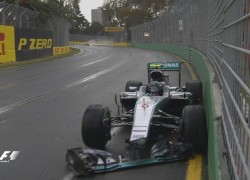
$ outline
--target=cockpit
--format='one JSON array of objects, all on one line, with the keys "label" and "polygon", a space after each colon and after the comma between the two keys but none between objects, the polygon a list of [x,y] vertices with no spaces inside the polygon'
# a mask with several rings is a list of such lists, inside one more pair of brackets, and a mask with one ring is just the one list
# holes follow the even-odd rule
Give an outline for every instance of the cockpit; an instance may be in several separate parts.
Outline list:
[{"label": "cockpit", "polygon": [[150,75],[151,81],[148,86],[148,87],[147,91],[152,95],[158,96],[162,96],[163,94],[164,85],[166,85],[163,74],[163,72],[159,70],[156,70],[152,71]]},{"label": "cockpit", "polygon": [[152,81],[148,86],[148,93],[151,93],[149,94],[157,96],[161,96],[163,95],[164,83],[156,81]]}]

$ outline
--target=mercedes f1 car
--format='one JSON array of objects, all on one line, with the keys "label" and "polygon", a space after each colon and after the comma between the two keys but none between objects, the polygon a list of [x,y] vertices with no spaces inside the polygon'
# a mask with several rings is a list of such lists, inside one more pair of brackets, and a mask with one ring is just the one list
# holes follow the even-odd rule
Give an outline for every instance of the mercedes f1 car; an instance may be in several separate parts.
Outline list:
[{"label": "mercedes f1 car", "polygon": [[[99,173],[146,165],[164,163],[190,158],[194,152],[202,152],[206,151],[206,125],[204,111],[202,107],[202,85],[200,81],[188,81],[185,87],[180,87],[181,83],[181,63],[177,62],[155,63],[148,63],[147,69],[148,71],[148,84],[144,85],[138,81],[128,81],[125,87],[125,91],[115,95],[115,101],[117,105],[118,112],[116,116],[111,116],[111,110],[106,106],[97,104],[89,106],[84,113],[82,121],[82,137],[83,141],[89,148],[76,148],[68,150],[66,156],[67,165],[74,171],[76,175],[86,175]],[[116,158],[111,154],[103,149],[107,142],[111,140],[111,128],[123,126],[131,126],[131,132],[127,142],[134,149],[139,150],[150,146],[150,154],[148,158],[142,159],[135,158],[133,159],[123,156]],[[172,87],[169,83],[168,71],[175,71],[179,72],[179,87]],[[168,141],[169,131],[176,131],[180,133],[176,140]]]}]

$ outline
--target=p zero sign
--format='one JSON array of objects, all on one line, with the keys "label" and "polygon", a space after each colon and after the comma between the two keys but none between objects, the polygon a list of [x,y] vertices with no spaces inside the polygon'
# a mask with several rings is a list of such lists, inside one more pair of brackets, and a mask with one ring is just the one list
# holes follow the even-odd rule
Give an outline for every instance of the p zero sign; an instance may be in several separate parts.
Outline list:
[{"label": "p zero sign", "polygon": [[22,29],[16,28],[15,31],[15,37],[16,53],[16,57],[17,61],[21,61],[29,59],[33,59],[45,57],[54,55],[53,54],[53,35],[51,31],[41,31],[29,29]]},{"label": "p zero sign", "polygon": [[14,34],[14,27],[10,26],[6,26],[0,25],[0,63],[14,62],[16,61],[15,52]]}]

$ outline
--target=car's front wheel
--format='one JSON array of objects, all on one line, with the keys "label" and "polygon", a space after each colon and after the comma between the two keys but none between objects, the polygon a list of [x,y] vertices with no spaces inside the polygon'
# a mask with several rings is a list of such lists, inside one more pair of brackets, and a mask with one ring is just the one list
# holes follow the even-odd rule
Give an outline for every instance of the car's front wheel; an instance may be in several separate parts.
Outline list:
[{"label": "car's front wheel", "polygon": [[198,152],[205,153],[207,150],[207,133],[205,115],[204,111],[201,105],[190,105],[184,107],[182,113],[182,130],[183,142],[192,144],[195,151]]},{"label": "car's front wheel", "polygon": [[96,104],[98,105],[90,105],[86,110],[83,116],[82,123],[82,138],[84,143],[88,146],[94,148],[103,148],[106,144],[111,138],[110,130],[111,120],[111,114],[109,108],[106,106],[100,105]]},{"label": "car's front wheel", "polygon": [[191,104],[201,104],[202,102],[202,98],[203,94],[202,85],[201,81],[197,80],[192,80],[194,81],[188,81],[186,84],[186,90],[187,92],[191,92],[193,96],[192,95],[193,99],[193,103]]}]

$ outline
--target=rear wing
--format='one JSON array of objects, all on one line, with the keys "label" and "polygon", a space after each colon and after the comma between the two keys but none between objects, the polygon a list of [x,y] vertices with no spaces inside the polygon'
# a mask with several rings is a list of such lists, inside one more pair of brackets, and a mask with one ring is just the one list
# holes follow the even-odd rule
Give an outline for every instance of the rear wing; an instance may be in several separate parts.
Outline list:
[{"label": "rear wing", "polygon": [[[175,71],[179,72],[179,88],[181,85],[181,62],[164,62],[166,63],[162,62],[150,62],[150,64],[149,62],[147,66],[148,76],[148,83],[152,82],[151,81],[150,75],[152,71],[158,70],[163,72],[165,74],[164,72],[171,71]],[[168,77],[168,75],[164,75],[164,77]]]}]

